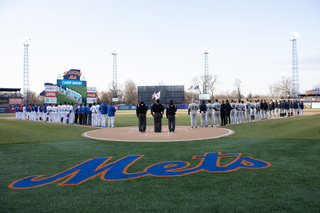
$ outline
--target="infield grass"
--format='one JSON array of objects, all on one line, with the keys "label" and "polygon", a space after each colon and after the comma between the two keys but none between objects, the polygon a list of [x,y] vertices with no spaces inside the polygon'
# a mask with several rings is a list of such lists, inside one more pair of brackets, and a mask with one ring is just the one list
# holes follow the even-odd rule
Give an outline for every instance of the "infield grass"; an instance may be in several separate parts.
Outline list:
[{"label": "infield grass", "polygon": [[[89,127],[73,126],[37,122],[9,120],[0,119],[0,162],[0,212],[318,212],[320,208],[320,160],[319,156],[320,148],[320,115],[293,117],[227,126],[227,128],[237,132],[229,137],[207,140],[164,143],[128,143],[93,140],[81,137],[80,133],[94,129]],[[177,177],[155,177],[149,176],[131,180],[117,181],[104,181],[96,177],[76,186],[57,186],[60,181],[44,186],[28,189],[13,189],[7,188],[11,183],[27,176],[45,174],[46,177],[58,173],[94,157],[113,157],[111,162],[129,155],[143,155],[145,156],[129,167],[128,172],[138,172],[153,164],[166,161],[185,161],[190,163],[191,168],[200,162],[192,156],[201,156],[208,152],[237,153],[269,162],[272,166],[262,169],[240,169],[236,171],[225,173],[213,173],[203,172]],[[116,126],[137,125],[137,117],[133,114],[129,115],[119,111],[116,116]],[[189,119],[185,112],[179,112],[176,120],[179,125],[189,125]],[[225,165],[233,159],[222,159],[221,164]],[[154,124],[150,116],[147,121],[149,125]]]}]

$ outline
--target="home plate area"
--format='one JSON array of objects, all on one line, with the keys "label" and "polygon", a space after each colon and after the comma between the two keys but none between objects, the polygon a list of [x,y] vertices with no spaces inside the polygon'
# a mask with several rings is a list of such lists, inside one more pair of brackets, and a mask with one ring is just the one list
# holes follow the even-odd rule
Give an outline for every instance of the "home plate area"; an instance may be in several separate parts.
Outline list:
[{"label": "home plate area", "polygon": [[101,128],[97,130],[89,131],[82,134],[82,136],[93,139],[110,141],[129,142],[170,142],[185,141],[202,140],[218,138],[228,136],[234,134],[234,131],[229,129],[213,127],[201,128],[192,128],[189,126],[176,126],[175,132],[171,132],[166,128],[162,127],[162,133],[154,132],[153,126],[147,126],[145,133],[140,133],[137,127],[134,126],[130,127],[108,128]]}]

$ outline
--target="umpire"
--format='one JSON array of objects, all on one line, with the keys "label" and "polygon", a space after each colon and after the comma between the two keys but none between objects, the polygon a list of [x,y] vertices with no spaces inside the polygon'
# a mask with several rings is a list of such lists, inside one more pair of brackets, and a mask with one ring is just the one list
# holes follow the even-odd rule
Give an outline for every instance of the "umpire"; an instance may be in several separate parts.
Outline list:
[{"label": "umpire", "polygon": [[162,104],[161,104],[159,99],[157,99],[155,105],[154,103],[151,107],[151,113],[154,118],[154,131],[157,132],[161,132],[162,125],[161,122],[162,116],[164,112],[164,108]]},{"label": "umpire", "polygon": [[177,109],[177,107],[173,104],[173,100],[170,100],[170,104],[167,106],[166,111],[166,116],[168,119],[168,127],[170,132],[174,132],[175,130],[175,116]]},{"label": "umpire", "polygon": [[143,133],[146,131],[146,113],[148,110],[147,104],[146,106],[144,102],[142,98],[140,102],[140,103],[138,105],[136,110],[136,114],[139,120],[139,130],[142,134]]}]

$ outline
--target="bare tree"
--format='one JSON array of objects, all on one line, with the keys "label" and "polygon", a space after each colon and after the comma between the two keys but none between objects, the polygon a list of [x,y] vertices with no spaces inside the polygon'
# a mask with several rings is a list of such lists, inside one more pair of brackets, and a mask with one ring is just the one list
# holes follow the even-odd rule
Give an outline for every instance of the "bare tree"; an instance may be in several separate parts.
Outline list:
[{"label": "bare tree", "polygon": [[214,90],[217,88],[215,87],[217,83],[218,77],[217,75],[212,76],[211,74],[209,77],[209,87],[211,94],[211,99],[215,98],[214,97]]},{"label": "bare tree", "polygon": [[281,96],[286,97],[290,97],[291,95],[291,78],[289,77],[281,77],[281,80],[277,82],[272,84],[273,85],[269,85],[269,90],[270,96],[274,97]]},{"label": "bare tree", "polygon": [[[205,87],[205,77],[206,76],[202,75],[199,77],[194,77],[191,81],[192,85],[197,86],[199,86],[199,90],[198,88],[197,91],[199,93],[204,93]],[[216,87],[215,87],[217,83],[218,77],[219,76],[215,75],[210,74],[209,77],[209,88],[211,95],[211,99],[213,99],[213,94]]]},{"label": "bare tree", "polygon": [[194,77],[191,81],[191,82],[194,87],[199,86],[199,87],[196,91],[199,93],[203,93],[203,86],[201,86],[201,79],[198,78],[200,77],[195,76],[197,77]]},{"label": "bare tree", "polygon": [[100,102],[102,103],[104,102],[109,105],[110,104],[111,104],[113,96],[113,91],[111,90],[106,91],[108,92],[99,92],[98,94]]},{"label": "bare tree", "polygon": [[37,105],[45,103],[44,102],[44,97],[41,97],[40,95],[33,91],[29,91],[28,97],[29,99],[29,104],[33,104]]},{"label": "bare tree", "polygon": [[195,95],[193,91],[189,92],[184,91],[186,92],[184,92],[185,96],[185,102],[186,104],[191,103],[192,103],[192,99],[196,96]]},{"label": "bare tree", "polygon": [[125,83],[124,88],[124,104],[131,105],[136,104],[137,102],[138,95],[137,91],[137,87],[135,83],[131,80],[127,80]]},{"label": "bare tree", "polygon": [[237,94],[238,100],[241,100],[242,94],[241,96],[240,86],[241,88],[241,83],[242,83],[240,79],[235,79],[235,83],[234,84],[236,87]]}]

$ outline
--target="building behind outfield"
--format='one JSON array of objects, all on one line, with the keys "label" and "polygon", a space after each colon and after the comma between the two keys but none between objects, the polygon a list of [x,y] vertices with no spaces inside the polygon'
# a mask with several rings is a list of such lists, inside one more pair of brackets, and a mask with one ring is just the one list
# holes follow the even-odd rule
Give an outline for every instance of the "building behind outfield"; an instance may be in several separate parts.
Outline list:
[{"label": "building behind outfield", "polygon": [[164,86],[138,86],[138,102],[139,100],[139,103],[142,98],[146,104],[150,104],[155,103],[155,99],[152,99],[152,94],[160,92],[160,102],[163,104],[169,104],[170,100],[173,100],[174,104],[184,104],[185,99],[184,92],[184,86],[182,85],[166,85]]}]

